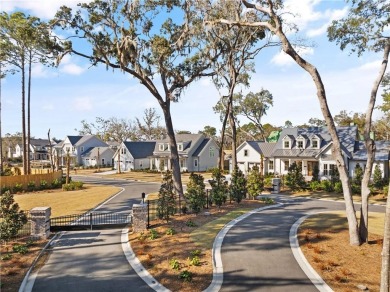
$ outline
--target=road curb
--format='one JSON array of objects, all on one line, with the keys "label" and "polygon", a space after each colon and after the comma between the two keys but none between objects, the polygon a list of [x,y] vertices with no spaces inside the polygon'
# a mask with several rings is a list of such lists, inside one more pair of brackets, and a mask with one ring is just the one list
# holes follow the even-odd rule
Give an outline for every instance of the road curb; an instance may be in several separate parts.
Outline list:
[{"label": "road curb", "polygon": [[324,281],[316,271],[312,267],[307,260],[302,251],[299,245],[297,236],[297,232],[298,228],[306,218],[315,214],[323,213],[322,211],[317,213],[311,213],[298,219],[292,226],[289,234],[290,246],[294,256],[297,262],[303,271],[310,280],[316,287],[320,292],[328,292],[333,291]]}]

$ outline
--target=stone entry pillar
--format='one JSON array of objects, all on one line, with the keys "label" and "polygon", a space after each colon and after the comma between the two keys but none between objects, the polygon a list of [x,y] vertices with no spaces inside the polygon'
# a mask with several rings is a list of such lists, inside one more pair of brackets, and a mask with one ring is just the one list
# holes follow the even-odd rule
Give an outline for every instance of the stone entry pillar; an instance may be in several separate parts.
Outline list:
[{"label": "stone entry pillar", "polygon": [[147,211],[147,204],[133,204],[132,210],[133,212],[133,232],[142,232],[147,230],[147,220],[148,216]]},{"label": "stone entry pillar", "polygon": [[31,236],[35,238],[39,238],[46,239],[49,237],[50,233],[50,225],[51,207],[37,207],[30,210],[31,222]]}]

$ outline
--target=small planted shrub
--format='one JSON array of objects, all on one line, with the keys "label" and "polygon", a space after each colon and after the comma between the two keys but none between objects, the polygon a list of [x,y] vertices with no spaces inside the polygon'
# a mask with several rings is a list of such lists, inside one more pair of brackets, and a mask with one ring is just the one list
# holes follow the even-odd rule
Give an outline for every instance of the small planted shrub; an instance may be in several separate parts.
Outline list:
[{"label": "small planted shrub", "polygon": [[200,266],[200,258],[197,256],[195,256],[189,259],[189,264],[192,266]]},{"label": "small planted shrub", "polygon": [[60,188],[62,183],[58,179],[54,179],[56,180],[53,180],[51,184],[52,188]]},{"label": "small planted shrub", "polygon": [[1,256],[1,260],[6,261],[12,259],[12,254],[10,253],[6,253]]},{"label": "small planted shrub", "polygon": [[10,187],[2,187],[1,190],[1,194],[3,194],[7,192],[7,191],[11,191]]},{"label": "small planted shrub", "polygon": [[201,250],[197,249],[190,252],[191,257],[200,256],[201,254]]},{"label": "small planted shrub", "polygon": [[29,183],[28,181],[27,187],[27,191],[31,192],[34,191],[36,186],[35,185],[35,181],[30,181]]},{"label": "small planted shrub", "polygon": [[274,204],[274,200],[272,198],[266,197],[261,197],[260,200],[261,201],[266,204]]},{"label": "small planted shrub", "polygon": [[337,193],[343,193],[342,183],[340,182],[336,182],[334,186],[334,191]]},{"label": "small planted shrub", "polygon": [[322,189],[323,189],[327,192],[332,192],[334,191],[332,183],[328,180],[323,180],[322,179],[321,184]]},{"label": "small planted shrub", "polygon": [[70,183],[74,185],[74,189],[77,190],[81,190],[83,187],[83,182],[79,181],[73,181]]},{"label": "small planted shrub", "polygon": [[174,235],[176,233],[175,229],[171,228],[168,228],[166,232],[166,235]]},{"label": "small planted shrub", "polygon": [[182,271],[179,275],[179,279],[181,279],[187,282],[191,282],[192,280],[193,275],[190,271],[186,270]]},{"label": "small planted shrub", "polygon": [[171,259],[169,262],[170,267],[175,270],[179,270],[180,268],[180,264],[178,260],[176,259]]},{"label": "small planted shrub", "polygon": [[18,183],[17,182],[13,188],[13,193],[17,193],[22,191],[23,189],[23,185]]},{"label": "small planted shrub", "polygon": [[42,189],[43,190],[48,188],[48,184],[46,180],[41,180],[40,183],[40,189]]},{"label": "small planted shrub", "polygon": [[317,191],[321,190],[321,186],[322,187],[320,182],[316,180],[314,180],[310,182],[310,189],[313,191]]},{"label": "small planted shrub", "polygon": [[197,226],[192,220],[188,220],[187,222],[186,220],[186,226],[191,227],[196,227]]},{"label": "small planted shrub", "polygon": [[159,237],[158,233],[155,229],[151,229],[149,232],[149,239],[154,240],[158,238]]},{"label": "small planted shrub", "polygon": [[27,246],[26,245],[22,245],[16,244],[17,245],[13,245],[13,252],[21,254],[25,254],[29,252],[27,251],[29,251]]}]

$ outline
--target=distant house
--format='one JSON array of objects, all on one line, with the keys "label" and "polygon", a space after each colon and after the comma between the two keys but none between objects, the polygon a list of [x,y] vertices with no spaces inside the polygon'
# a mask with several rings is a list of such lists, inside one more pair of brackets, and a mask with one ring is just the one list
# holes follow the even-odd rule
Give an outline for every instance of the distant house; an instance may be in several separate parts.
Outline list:
[{"label": "distant house", "polygon": [[[246,141],[240,145],[237,149],[237,163],[238,167],[244,174],[248,174],[248,173],[254,166],[258,166],[260,169],[261,161],[263,165],[263,173],[268,173],[269,166],[270,162],[272,163],[271,155],[276,144],[277,143],[271,143],[260,141]],[[232,167],[230,162],[230,167],[229,169],[232,173]]]},{"label": "distant house", "polygon": [[79,165],[82,165],[82,154],[88,149],[96,147],[108,147],[108,145],[97,137],[93,135],[86,135],[82,136],[66,136],[63,141],[54,146],[54,151],[53,151],[55,159],[55,163],[57,167],[66,166],[66,159],[69,154],[70,163],[72,167]]},{"label": "distant house", "polygon": [[[213,168],[218,166],[219,153],[219,149],[216,143],[212,138],[208,138],[201,134],[176,134],[176,139],[179,157],[180,169],[182,171],[205,171],[208,169]],[[166,170],[171,169],[170,160],[170,144],[168,139],[156,141],[155,148],[151,157],[151,169]]]},{"label": "distant house", "polygon": [[112,166],[113,162],[114,150],[109,147],[92,147],[87,149],[81,154],[82,164],[82,165],[86,167],[91,166],[100,166],[104,167],[107,166]]},{"label": "distant house", "polygon": [[[30,146],[29,144],[30,152],[30,160],[33,161],[45,161],[50,159],[50,141],[47,139],[42,139],[38,138],[38,139],[34,138],[30,139]],[[19,158],[23,157],[23,144],[21,143],[17,143],[14,148],[9,148],[8,151],[8,157],[11,158]],[[52,140],[51,143],[52,146],[57,145],[56,141]]]},{"label": "distant house", "polygon": [[151,161],[150,156],[152,156],[154,151],[156,142],[152,141],[132,141],[128,142],[123,142],[117,150],[113,156],[113,160],[114,168],[118,170],[120,165],[120,171],[126,171],[142,169],[149,169],[151,165]]},{"label": "distant house", "polygon": [[[248,141],[239,146],[237,153],[237,157],[238,167],[245,172],[255,164],[259,165],[260,157],[261,152],[264,156],[264,173],[274,173],[277,175],[284,175],[288,173],[288,169],[293,163],[297,163],[301,168],[306,180],[310,180],[313,175],[313,171],[317,168],[321,179],[330,179],[333,172],[336,168],[336,163],[332,151],[332,139],[326,127],[312,127],[308,128],[287,128],[282,130],[276,143],[269,143]],[[361,167],[365,168],[367,157],[367,152],[363,142],[359,140],[358,130],[356,126],[348,127],[337,127],[337,133],[340,140],[343,158],[348,170],[350,177],[353,177],[356,164],[359,163]],[[384,178],[389,178],[390,141],[375,141],[376,145],[376,150],[374,167],[379,164]]]}]

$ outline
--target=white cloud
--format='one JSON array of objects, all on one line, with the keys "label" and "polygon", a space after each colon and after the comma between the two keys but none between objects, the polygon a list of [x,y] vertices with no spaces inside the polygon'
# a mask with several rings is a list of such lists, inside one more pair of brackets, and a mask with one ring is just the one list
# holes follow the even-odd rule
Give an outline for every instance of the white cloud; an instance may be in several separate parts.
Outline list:
[{"label": "white cloud", "polygon": [[60,71],[71,75],[79,75],[83,73],[86,69],[76,64],[71,64],[73,63],[69,64],[60,65]]},{"label": "white cloud", "polygon": [[32,67],[32,75],[35,79],[36,77],[41,78],[45,78],[50,76],[51,74],[52,76],[50,69],[47,67],[41,64],[34,64]]},{"label": "white cloud", "polygon": [[[295,61],[288,55],[282,51],[281,51],[275,55],[274,56],[271,60],[271,63],[276,65],[279,66],[289,66],[295,63]],[[295,50],[303,57],[309,55],[313,55],[314,53],[314,49],[310,47],[295,47]]]},{"label": "white cloud", "polygon": [[82,98],[77,98],[73,100],[73,102],[71,106],[73,110],[80,111],[91,111],[93,108],[93,102],[91,98],[89,97],[80,97]]},{"label": "white cloud", "polygon": [[[362,65],[357,68],[356,69],[360,71],[370,71],[377,72],[379,69],[381,65],[382,61],[379,60],[375,60],[377,61],[368,62]],[[352,70],[354,70],[353,68]]]},{"label": "white cloud", "polygon": [[342,9],[330,10],[326,10],[324,14],[323,12],[322,18],[327,19],[329,20],[318,28],[310,29],[307,32],[307,36],[310,37],[314,37],[319,36],[325,33],[326,33],[327,29],[332,22],[332,21],[341,19],[342,18],[347,15],[348,11],[348,7],[347,6]]},{"label": "white cloud", "polygon": [[53,111],[54,109],[54,105],[52,104],[45,104],[42,106],[42,110],[47,111]]},{"label": "white cloud", "polygon": [[317,21],[322,17],[321,13],[317,11],[314,11],[314,7],[322,1],[320,0],[286,0],[284,3],[284,8],[285,14],[283,14],[283,18],[289,23],[293,23],[297,25],[300,30],[305,29],[309,22]]},{"label": "white cloud", "polygon": [[[8,12],[11,12],[17,10],[22,10],[27,11],[35,16],[42,18],[47,19],[53,18],[55,14],[60,7],[64,5],[72,8],[76,8],[78,3],[81,2],[78,0],[1,0],[1,10]],[[81,1],[83,2],[89,2],[87,1]]]}]

